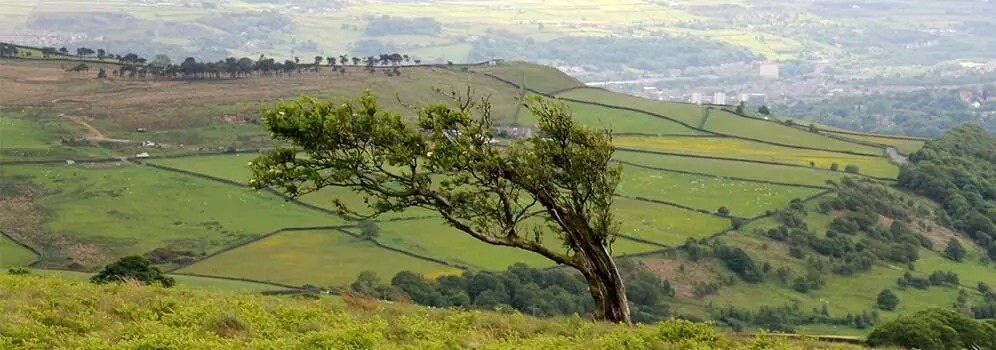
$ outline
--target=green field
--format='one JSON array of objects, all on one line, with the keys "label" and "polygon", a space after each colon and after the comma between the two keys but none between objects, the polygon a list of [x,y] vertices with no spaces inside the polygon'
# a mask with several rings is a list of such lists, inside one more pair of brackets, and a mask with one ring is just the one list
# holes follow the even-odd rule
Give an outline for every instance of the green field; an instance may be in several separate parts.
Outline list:
[{"label": "green field", "polygon": [[0,113],[0,145],[4,148],[33,149],[47,149],[53,146],[55,139],[51,134],[45,132],[42,127],[29,120],[14,117],[11,113]]},{"label": "green field", "polygon": [[512,82],[518,85],[543,93],[550,93],[559,90],[584,85],[581,82],[551,67],[520,62],[509,62],[497,66],[485,67],[477,67],[473,70],[493,75]]},{"label": "green field", "polygon": [[0,160],[29,159],[47,159],[74,158],[84,155],[106,155],[106,151],[92,145],[70,148],[59,143],[59,132],[68,129],[65,124],[44,112],[31,114],[21,113],[0,112]]},{"label": "green field", "polygon": [[718,208],[725,206],[731,211],[731,215],[741,217],[752,217],[763,213],[767,210],[784,207],[794,198],[804,198],[817,193],[820,190],[755,183],[725,179],[655,171],[626,165],[623,170],[623,179],[618,190],[619,194],[673,202],[691,207],[715,212]]},{"label": "green field", "polygon": [[[378,243],[418,254],[437,258],[455,264],[483,270],[502,270],[512,264],[519,262],[536,267],[552,266],[552,262],[536,253],[504,247],[489,245],[453,228],[446,226],[439,218],[405,221],[393,221],[378,223],[379,231]],[[618,239],[613,246],[613,255],[644,252],[657,249],[657,247],[624,239]],[[543,241],[548,244],[558,245],[556,236],[548,233]],[[536,226],[528,224],[530,230]]]},{"label": "green field", "polygon": [[656,101],[639,97],[598,89],[585,88],[573,90],[558,94],[557,97],[569,98],[573,99],[600,103],[613,106],[627,107],[652,113],[664,116],[681,121],[693,127],[698,127],[704,115],[703,107],[698,105],[681,103]]},{"label": "green field", "polygon": [[284,232],[215,256],[182,269],[177,272],[216,276],[236,277],[295,285],[310,284],[320,286],[347,286],[354,281],[359,273],[368,270],[387,280],[399,271],[408,270],[432,276],[457,273],[458,269],[412,257],[378,247],[372,243],[337,231],[324,230],[320,231],[302,231]]},{"label": "green field", "polygon": [[617,150],[613,159],[653,167],[709,174],[726,177],[735,177],[763,181],[775,181],[785,183],[818,186],[826,186],[826,180],[837,180],[848,174],[841,172],[834,172],[805,167],[797,167],[711,159],[707,159],[644,153]]},{"label": "green field", "polygon": [[[212,290],[235,292],[256,292],[280,290],[285,290],[286,288],[278,286],[266,284],[215,278],[169,274],[177,282],[175,287],[183,289]],[[27,269],[33,274],[44,276],[51,276],[69,280],[84,281],[88,281],[94,275],[90,273],[62,270]]]},{"label": "green field", "polygon": [[248,163],[259,156],[259,154],[228,154],[224,155],[215,155],[192,157],[154,159],[147,161],[150,163],[188,171],[245,184],[248,189],[248,182],[251,177],[250,169],[248,167]]},{"label": "green field", "polygon": [[838,164],[838,170],[842,172],[847,165],[859,166],[859,173],[873,176],[891,178],[898,176],[898,167],[884,157],[863,156],[832,152],[784,147],[739,139],[724,137],[650,137],[618,136],[613,139],[614,144],[619,148],[730,158],[753,160],[804,166],[830,170],[834,163]]},{"label": "green field", "polygon": [[24,266],[33,262],[38,258],[33,252],[17,244],[4,236],[0,236],[0,268],[16,266]]},{"label": "green field", "polygon": [[794,146],[801,146],[836,151],[849,151],[875,155],[882,154],[882,150],[878,148],[845,142],[773,122],[742,117],[726,111],[714,109],[710,111],[708,119],[705,125],[705,129],[717,132],[771,142]]},{"label": "green field", "polygon": [[682,244],[690,237],[703,238],[727,229],[730,224],[730,220],[723,218],[665,205],[659,205],[631,199],[621,198],[616,198],[614,205],[616,219],[621,221],[621,232],[628,235],[660,244],[675,246]]},{"label": "green field", "polygon": [[[112,163],[95,169],[78,166],[18,166],[5,168],[5,176],[29,176],[34,184],[46,192],[35,201],[44,209],[46,217],[44,230],[49,238],[64,237],[71,240],[46,253],[46,263],[56,263],[58,257],[73,256],[77,261],[104,262],[128,254],[140,254],[159,247],[170,247],[208,253],[227,245],[283,227],[337,225],[344,222],[326,214],[301,209],[270,194],[259,193],[189,176],[169,173],[151,168]],[[77,251],[73,244],[86,246],[85,254]]]},{"label": "green field", "polygon": [[[608,129],[615,133],[637,133],[660,134],[697,135],[701,132],[699,132],[668,120],[654,117],[646,114],[629,111],[612,109],[594,105],[572,102],[565,102],[576,122],[600,129]],[[518,122],[523,125],[535,125],[537,121],[536,117],[529,111],[524,109],[519,115]]]},{"label": "green field", "polygon": [[864,135],[838,134],[843,137],[857,139],[863,141],[894,146],[900,153],[908,155],[913,153],[920,149],[925,143],[925,141],[919,140],[898,139],[885,137],[880,137],[873,135]]}]

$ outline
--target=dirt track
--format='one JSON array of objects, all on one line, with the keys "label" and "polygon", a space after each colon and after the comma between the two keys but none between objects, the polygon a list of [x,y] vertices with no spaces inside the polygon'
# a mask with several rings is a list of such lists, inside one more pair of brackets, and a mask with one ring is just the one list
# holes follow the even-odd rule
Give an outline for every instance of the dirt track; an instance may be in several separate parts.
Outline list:
[{"label": "dirt track", "polygon": [[87,138],[97,141],[127,143],[131,140],[106,138],[100,131],[100,130],[94,127],[87,122],[81,118],[77,116],[66,116],[64,115],[62,116],[71,120],[75,123],[87,129]]}]

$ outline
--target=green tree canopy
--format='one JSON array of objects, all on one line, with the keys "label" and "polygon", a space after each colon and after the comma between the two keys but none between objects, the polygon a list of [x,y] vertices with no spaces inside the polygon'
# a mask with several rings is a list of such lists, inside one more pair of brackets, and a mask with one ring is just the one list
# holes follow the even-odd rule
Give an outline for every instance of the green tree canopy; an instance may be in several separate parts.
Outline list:
[{"label": "green tree canopy", "polygon": [[944,251],[945,257],[951,260],[960,262],[964,259],[967,254],[966,249],[962,246],[957,238],[951,238],[948,243]]},{"label": "green tree canopy", "polygon": [[974,348],[979,349],[996,349],[996,327],[988,323],[971,319],[966,315],[954,311],[932,308],[909,315],[902,316],[875,329],[869,336],[867,340],[868,345],[875,347],[895,346],[909,349],[938,350]]},{"label": "green tree canopy", "polygon": [[883,310],[892,311],[898,306],[899,300],[897,296],[889,289],[884,289],[878,294],[877,301],[877,306]]},{"label": "green tree canopy", "polygon": [[96,275],[91,278],[91,282],[99,284],[108,283],[122,282],[126,280],[135,280],[147,284],[158,284],[164,287],[172,287],[175,283],[174,279],[164,274],[161,270],[156,267],[152,266],[147,258],[140,256],[127,256],[107,266]]}]

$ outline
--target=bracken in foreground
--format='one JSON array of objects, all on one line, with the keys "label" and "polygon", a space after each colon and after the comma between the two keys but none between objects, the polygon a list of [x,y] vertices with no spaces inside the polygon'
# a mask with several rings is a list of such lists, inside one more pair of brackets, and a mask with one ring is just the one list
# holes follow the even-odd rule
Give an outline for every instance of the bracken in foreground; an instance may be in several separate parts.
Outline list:
[{"label": "bracken in foreground", "polygon": [[650,326],[629,327],[585,321],[578,317],[570,318],[538,319],[522,315],[471,311],[428,309],[402,304],[383,304],[377,301],[347,297],[299,298],[161,288],[129,284],[96,285],[48,277],[3,275],[0,281],[0,349],[393,349],[442,349],[465,348],[490,349],[849,349],[857,347],[800,341],[787,341],[760,336],[744,340],[724,337],[709,325],[673,320]]}]

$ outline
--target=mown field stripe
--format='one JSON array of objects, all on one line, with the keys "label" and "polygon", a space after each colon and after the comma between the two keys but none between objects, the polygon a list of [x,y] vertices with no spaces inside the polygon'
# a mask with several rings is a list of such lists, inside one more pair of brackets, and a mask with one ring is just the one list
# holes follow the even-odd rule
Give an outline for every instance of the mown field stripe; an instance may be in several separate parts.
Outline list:
[{"label": "mown field stripe", "polygon": [[675,173],[681,174],[701,176],[705,177],[726,179],[763,184],[785,186],[790,187],[827,190],[831,188],[822,186],[771,181],[719,175],[707,173],[702,173],[682,170],[650,166],[632,162],[620,160],[611,160],[614,162],[630,166],[651,170]]},{"label": "mown field stripe", "polygon": [[[813,128],[818,131],[816,134],[824,137],[830,138],[844,142],[865,146],[883,148],[888,145],[874,143],[856,139],[843,137],[836,135],[829,135],[832,131],[815,127]],[[789,127],[808,132],[810,127],[795,123],[790,125],[786,125],[776,120],[770,119],[765,119],[752,116],[737,112],[728,108],[720,108],[724,111],[739,117],[757,121],[772,123],[782,126]],[[875,136],[873,135],[865,135],[868,136]]]},{"label": "mown field stripe", "polygon": [[233,250],[250,244],[283,232],[304,231],[331,230],[335,230],[341,228],[352,228],[357,226],[351,225],[334,225],[330,226],[291,227],[281,228],[238,242],[195,260],[188,263],[172,267],[166,270],[166,272],[171,273],[209,259],[213,257]]},{"label": "mown field stripe", "polygon": [[[810,169],[827,172],[840,173],[829,169],[817,168],[798,164],[782,163],[769,161],[753,160],[736,158],[700,155],[688,154],[669,152],[616,147],[616,151],[661,155],[692,158],[707,159],[727,161],[742,162],[767,165],[792,167]],[[895,182],[894,178],[879,177],[858,173],[849,175],[865,177],[876,180]]]},{"label": "mown field stripe", "polygon": [[622,198],[644,202],[653,204],[666,205],[685,210],[692,211],[703,214],[724,218],[737,218],[746,219],[741,217],[731,216],[726,216],[704,209],[697,208],[684,205],[674,202],[663,200],[654,199],[637,196],[631,196],[616,194],[614,197]]},{"label": "mown field stripe", "polygon": [[[444,265],[444,266],[457,268],[463,270],[471,270],[470,267],[459,264],[447,262],[447,261],[431,257],[418,254],[383,244],[375,239],[366,239],[380,248],[406,255],[410,257],[438,264]],[[343,228],[335,229],[335,230],[347,235],[360,239],[364,239],[359,235],[355,234],[348,231]]]}]

